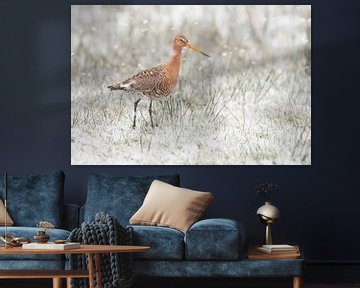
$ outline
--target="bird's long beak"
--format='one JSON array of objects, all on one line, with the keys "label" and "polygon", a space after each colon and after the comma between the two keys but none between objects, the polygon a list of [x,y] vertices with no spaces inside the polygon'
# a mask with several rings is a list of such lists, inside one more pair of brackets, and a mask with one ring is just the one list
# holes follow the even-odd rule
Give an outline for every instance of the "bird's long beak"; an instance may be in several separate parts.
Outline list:
[{"label": "bird's long beak", "polygon": [[210,57],[210,56],[202,51],[198,48],[193,46],[189,43],[187,45],[188,48],[193,50],[194,51],[198,52],[204,55],[205,56]]}]

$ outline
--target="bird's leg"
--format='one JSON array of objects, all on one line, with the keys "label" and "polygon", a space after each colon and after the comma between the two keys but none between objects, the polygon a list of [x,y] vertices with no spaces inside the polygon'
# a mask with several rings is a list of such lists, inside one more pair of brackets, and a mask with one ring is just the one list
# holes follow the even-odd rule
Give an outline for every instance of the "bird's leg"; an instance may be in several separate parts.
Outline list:
[{"label": "bird's leg", "polygon": [[150,100],[149,111],[150,118],[151,122],[151,127],[154,128],[153,120],[152,115],[152,100]]},{"label": "bird's leg", "polygon": [[133,129],[135,129],[136,125],[136,115],[138,103],[140,102],[141,98],[138,99],[138,100],[134,102],[134,109],[133,124]]}]

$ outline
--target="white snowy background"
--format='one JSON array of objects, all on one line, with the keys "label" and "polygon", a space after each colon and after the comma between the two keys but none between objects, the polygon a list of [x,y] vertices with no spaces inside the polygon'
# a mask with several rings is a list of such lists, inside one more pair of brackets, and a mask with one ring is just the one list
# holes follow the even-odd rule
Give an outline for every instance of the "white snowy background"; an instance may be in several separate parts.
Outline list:
[{"label": "white snowy background", "polygon": [[[130,164],[171,165],[231,165],[284,164],[307,165],[311,163],[311,6],[88,6],[82,5],[71,7],[71,164],[76,165],[126,165]],[[121,81],[143,69],[166,63],[171,53],[172,41],[177,34],[185,35],[190,42],[204,50],[212,58],[208,58],[198,53],[184,50],[180,76],[175,93],[165,101],[153,102],[155,128],[151,128],[148,110],[149,102],[144,98],[138,106],[137,128],[132,130],[133,103],[139,97],[122,91],[108,92],[107,86]]]}]

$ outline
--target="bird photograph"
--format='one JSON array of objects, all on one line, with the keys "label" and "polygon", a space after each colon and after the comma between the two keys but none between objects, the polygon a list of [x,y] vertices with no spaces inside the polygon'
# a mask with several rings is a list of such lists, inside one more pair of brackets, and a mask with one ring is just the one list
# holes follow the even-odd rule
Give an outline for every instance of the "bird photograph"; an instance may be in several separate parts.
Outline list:
[{"label": "bird photograph", "polygon": [[311,165],[311,5],[71,5],[71,12],[71,149],[71,165]]},{"label": "bird photograph", "polygon": [[[188,39],[184,36],[179,35],[175,38],[173,43],[172,54],[167,64],[145,70],[144,70],[129,78],[122,82],[107,87],[112,91],[115,90],[122,90],[134,92],[140,92],[147,96],[150,100],[149,113],[151,123],[151,127],[154,127],[152,116],[152,100],[161,99],[167,97],[172,92],[175,87],[179,73],[182,50],[182,48],[186,47],[202,54],[207,57],[211,57],[189,43]],[[136,114],[137,106],[141,99],[140,98],[134,102],[134,114],[133,127],[135,130],[136,124]]]}]

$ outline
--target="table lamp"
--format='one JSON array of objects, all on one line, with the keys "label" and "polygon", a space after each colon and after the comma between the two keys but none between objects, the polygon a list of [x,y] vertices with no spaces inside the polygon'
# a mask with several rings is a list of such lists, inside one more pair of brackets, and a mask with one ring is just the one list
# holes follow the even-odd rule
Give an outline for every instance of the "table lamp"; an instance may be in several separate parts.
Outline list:
[{"label": "table lamp", "polygon": [[6,248],[8,247],[6,238],[7,236],[7,173],[5,170],[4,177],[4,204],[5,210],[4,208],[5,213],[4,218],[5,219],[4,224],[5,232],[4,237],[1,237],[1,239],[4,243],[4,247]]},{"label": "table lamp", "polygon": [[261,222],[265,225],[266,225],[265,230],[265,234],[264,241],[266,245],[272,245],[271,225],[276,222],[280,215],[279,209],[271,204],[271,202],[267,201],[266,200],[265,205],[264,205],[260,207],[257,211],[257,214]]},{"label": "table lamp", "polygon": [[28,239],[24,237],[15,237],[10,234],[7,233],[7,219],[8,213],[7,208],[8,192],[7,177],[7,173],[5,170],[4,177],[4,208],[5,206],[4,226],[5,234],[2,236],[0,236],[0,242],[1,240],[4,244],[4,248],[8,248],[20,246],[24,243],[28,243],[32,242]]}]

